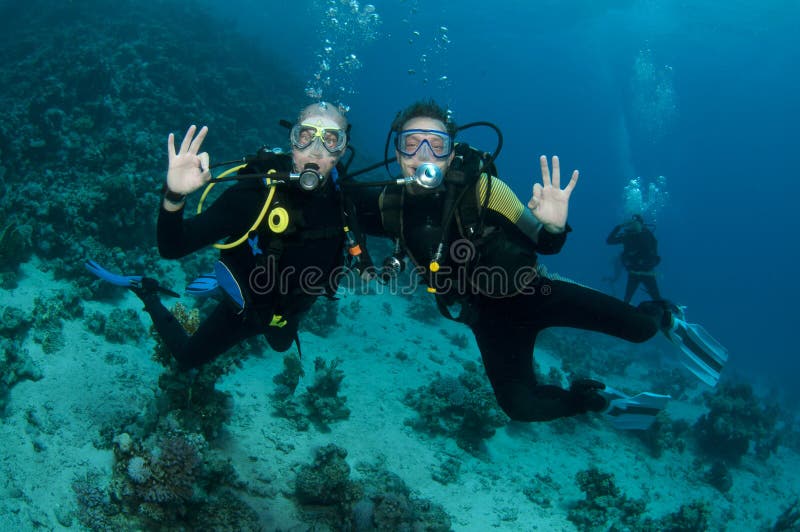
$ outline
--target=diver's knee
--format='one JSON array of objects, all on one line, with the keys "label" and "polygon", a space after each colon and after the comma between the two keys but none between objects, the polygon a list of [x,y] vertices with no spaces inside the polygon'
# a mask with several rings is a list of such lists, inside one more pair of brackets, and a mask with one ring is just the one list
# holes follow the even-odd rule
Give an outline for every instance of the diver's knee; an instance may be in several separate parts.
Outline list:
[{"label": "diver's knee", "polygon": [[285,352],[292,346],[295,336],[295,331],[292,330],[288,327],[268,331],[265,335],[267,342],[274,351],[279,352]]},{"label": "diver's knee", "polygon": [[658,328],[654,326],[650,327],[648,323],[647,325],[639,329],[632,335],[627,339],[633,343],[643,343],[651,339],[658,332]]},{"label": "diver's knee", "polygon": [[267,339],[268,343],[273,350],[277,352],[284,352],[288,350],[291,346],[293,342],[293,338],[282,338],[276,339],[268,336]]}]

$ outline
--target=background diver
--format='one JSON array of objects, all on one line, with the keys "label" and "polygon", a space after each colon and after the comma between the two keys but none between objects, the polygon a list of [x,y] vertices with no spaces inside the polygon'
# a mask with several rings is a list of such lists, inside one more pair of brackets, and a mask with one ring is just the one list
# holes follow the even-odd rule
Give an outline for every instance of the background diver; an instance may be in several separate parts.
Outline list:
[{"label": "background diver", "polygon": [[[533,351],[538,332],[550,326],[572,327],[600,332],[638,343],[652,338],[660,329],[668,334],[683,322],[677,308],[663,301],[645,302],[637,308],[598,291],[550,275],[535,267],[538,254],[556,254],[566,241],[568,200],[579,179],[577,170],[562,189],[558,157],[552,159],[552,177],[546,157],[540,157],[542,183],[536,183],[527,210],[508,187],[496,177],[492,158],[454,140],[457,129],[445,110],[432,101],[420,101],[403,110],[391,125],[396,156],[402,172],[396,186],[371,187],[364,183],[343,183],[357,191],[351,194],[363,232],[394,238],[397,255],[386,264],[395,270],[403,254],[412,260],[443,316],[465,323],[473,332],[498,403],[510,419],[522,421],[545,421],[592,411],[606,413],[618,428],[642,429],[649,426],[670,397],[648,393],[631,398],[593,379],[574,380],[569,389],[539,383],[533,369]],[[707,382],[715,383],[727,355],[718,351],[715,345],[698,347],[699,355],[686,348],[700,362],[690,369]],[[500,269],[502,276],[482,275]],[[451,314],[454,307],[461,307],[458,317]]]},{"label": "background diver", "polygon": [[657,249],[657,241],[653,233],[645,223],[641,215],[635,214],[627,223],[616,225],[607,238],[607,245],[623,244],[623,250],[620,256],[620,261],[626,270],[628,274],[624,298],[624,302],[629,303],[641,283],[652,300],[660,300],[661,298],[656,279],[655,267],[661,262]]},{"label": "background diver", "polygon": [[[155,280],[146,277],[113,275],[91,260],[86,266],[101,278],[129,287],[143,302],[157,330],[181,368],[197,367],[209,361],[246,338],[263,334],[275,351],[286,351],[296,339],[299,321],[319,295],[331,295],[336,290],[334,273],[343,263],[344,240],[342,200],[334,185],[343,166],[337,165],[347,145],[347,122],[335,106],[322,102],[304,108],[290,132],[292,151],[290,155],[263,149],[244,166],[238,168],[240,181],[225,190],[208,209],[191,218],[184,218],[185,197],[211,181],[208,153],[199,151],[209,129],[191,126],[176,152],[173,133],[168,136],[169,165],[157,226],[158,249],[163,258],[177,259],[213,244],[221,250],[214,275],[198,279],[187,290],[198,294],[221,288],[225,296],[191,337],[160,301],[159,293],[166,292]],[[317,281],[302,279],[300,273],[312,267],[321,273]],[[270,179],[270,175],[283,176],[284,180]]]}]

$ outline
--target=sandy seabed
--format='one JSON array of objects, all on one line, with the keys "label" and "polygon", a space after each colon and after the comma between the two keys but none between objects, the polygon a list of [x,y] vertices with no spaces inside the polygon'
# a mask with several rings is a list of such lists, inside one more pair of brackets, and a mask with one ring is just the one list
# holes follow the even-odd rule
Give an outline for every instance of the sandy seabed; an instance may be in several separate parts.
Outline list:
[{"label": "sandy seabed", "polygon": [[[339,327],[326,338],[301,332],[305,374],[298,390],[311,383],[314,357],[339,358],[345,375],[341,390],[351,411],[349,419],[331,424],[331,432],[297,431],[291,421],[273,416],[268,397],[275,387],[271,378],[283,369],[282,355],[270,351],[247,360],[216,385],[233,396],[233,414],[213,446],[230,459],[241,479],[272,497],[244,497],[260,516],[264,530],[307,530],[291,496],[297,463],[311,463],[316,448],[333,442],[347,450],[353,479],[359,479],[358,463],[379,464],[403,479],[416,496],[442,505],[451,517],[453,530],[566,531],[577,529],[567,518],[568,508],[583,497],[575,481],[576,473],[591,467],[614,474],[617,486],[629,497],[647,500],[647,514],[655,518],[674,512],[682,505],[705,500],[711,507],[711,530],[758,530],[768,527],[800,490],[800,456],[783,446],[764,463],[749,454],[739,467],[732,469],[733,488],[724,495],[702,480],[702,467],[694,453],[666,451],[660,458],[651,457],[641,440],[614,429],[599,417],[581,420],[574,431],[558,430],[558,424],[508,424],[487,441],[484,456],[476,457],[459,448],[452,439],[421,435],[403,423],[415,413],[401,401],[407,391],[428,384],[438,373],[459,376],[465,361],[481,362],[479,353],[467,328],[442,320],[428,326],[407,317],[408,299],[386,295],[344,296],[339,305],[349,305],[358,315],[339,316]],[[81,529],[72,481],[93,471],[111,478],[113,451],[95,448],[100,428],[131,412],[146,410],[158,391],[157,380],[163,368],[151,359],[153,340],[143,339],[135,345],[112,344],[90,332],[82,319],[64,323],[64,348],[47,355],[28,333],[24,345],[44,377],[37,381],[22,381],[11,389],[6,414],[0,421],[0,530]],[[67,287],[31,264],[24,264],[18,288],[0,293],[0,303],[31,311],[34,299]],[[703,411],[702,401],[672,402],[667,409],[670,416],[694,421]],[[523,491],[536,476],[548,478],[550,505],[537,505]],[[462,463],[457,481],[445,485],[433,480],[431,473],[450,457]],[[553,354],[537,348],[537,361],[545,372],[560,361]],[[112,304],[87,300],[84,311],[111,312]],[[457,348],[449,338],[455,334],[468,334],[467,348]],[[142,304],[131,294],[119,304],[140,310]],[[142,311],[142,323],[149,327],[149,317]],[[389,301],[393,314],[386,315],[385,302]]]}]

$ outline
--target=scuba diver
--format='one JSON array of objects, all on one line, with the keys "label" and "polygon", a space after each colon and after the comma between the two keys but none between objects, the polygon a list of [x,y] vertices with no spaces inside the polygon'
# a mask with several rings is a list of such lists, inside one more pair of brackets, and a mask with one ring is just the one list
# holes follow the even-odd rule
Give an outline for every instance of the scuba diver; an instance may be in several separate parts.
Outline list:
[{"label": "scuba diver", "polygon": [[660,300],[661,298],[656,279],[655,267],[661,262],[657,250],[657,241],[652,231],[645,223],[641,215],[635,213],[629,222],[615,226],[607,238],[607,245],[623,244],[623,250],[620,256],[621,263],[628,273],[624,302],[629,303],[640,284],[643,284],[645,289],[652,300]]},{"label": "scuba diver", "polygon": [[[637,308],[598,291],[549,275],[537,265],[537,254],[555,254],[561,249],[571,229],[567,223],[568,200],[579,179],[576,170],[562,190],[558,157],[552,159],[552,177],[546,156],[540,158],[542,182],[534,184],[532,197],[525,208],[507,185],[497,178],[493,162],[502,144],[502,137],[494,155],[485,154],[454,140],[457,130],[446,111],[433,101],[418,101],[401,112],[392,124],[389,136],[394,135],[395,156],[403,174],[397,179],[377,183],[348,181],[341,184],[349,189],[363,233],[394,238],[395,254],[385,261],[380,275],[385,280],[403,269],[405,256],[411,260],[444,317],[467,324],[473,332],[498,403],[511,420],[546,421],[592,411],[604,413],[616,428],[646,429],[670,397],[646,392],[630,398],[594,379],[577,379],[568,389],[539,383],[534,372],[533,351],[538,332],[548,327],[570,327],[602,332],[639,344],[675,325],[674,308],[664,301],[650,302]],[[718,376],[721,364],[709,370]]]},{"label": "scuba diver", "polygon": [[[222,294],[222,299],[191,337],[160,300],[160,294],[179,295],[162,287],[151,277],[113,275],[92,260],[87,263],[88,269],[102,279],[127,287],[141,299],[158,332],[182,369],[194,368],[210,361],[244,339],[263,334],[272,348],[280,352],[289,349],[293,341],[299,343],[297,331],[300,320],[319,296],[331,296],[336,289],[337,273],[342,265],[345,241],[355,241],[346,225],[342,199],[335,183],[346,167],[339,162],[347,146],[348,126],[346,119],[333,105],[322,102],[304,108],[290,131],[292,155],[264,148],[240,165],[212,180],[208,153],[199,151],[209,129],[191,125],[176,152],[173,133],[168,136],[169,167],[157,223],[158,250],[163,258],[178,259],[212,244],[221,250],[214,275],[202,276],[187,287],[189,293],[200,295],[217,292]],[[228,188],[205,210],[190,218],[184,218],[186,197],[206,184],[238,179],[236,184]],[[303,275],[313,269],[318,275]],[[224,176],[238,170],[238,176]]]}]

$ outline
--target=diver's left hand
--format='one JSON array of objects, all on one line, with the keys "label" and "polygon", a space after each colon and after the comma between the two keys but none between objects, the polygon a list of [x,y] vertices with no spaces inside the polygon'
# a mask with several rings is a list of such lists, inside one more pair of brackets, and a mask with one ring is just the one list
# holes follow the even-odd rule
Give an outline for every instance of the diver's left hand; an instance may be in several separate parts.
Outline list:
[{"label": "diver's left hand", "polygon": [[578,181],[579,174],[578,170],[574,170],[570,180],[565,188],[561,190],[559,160],[557,156],[552,156],[552,163],[553,171],[551,180],[547,157],[542,155],[540,159],[542,178],[542,183],[534,183],[532,197],[528,203],[528,207],[536,219],[551,233],[559,233],[565,230],[568,213],[568,206],[569,198]]}]

